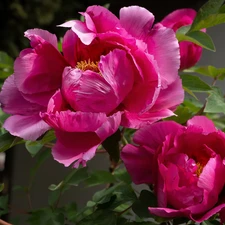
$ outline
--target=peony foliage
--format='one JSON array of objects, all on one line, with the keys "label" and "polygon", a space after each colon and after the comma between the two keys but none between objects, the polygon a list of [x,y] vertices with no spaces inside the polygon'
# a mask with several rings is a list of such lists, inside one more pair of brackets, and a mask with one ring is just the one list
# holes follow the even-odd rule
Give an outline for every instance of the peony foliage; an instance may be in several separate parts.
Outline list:
[{"label": "peony foliage", "polygon": [[[206,29],[225,22],[225,13],[224,0],[210,0],[197,11],[190,9],[179,9],[167,15],[162,21],[155,23],[154,13],[138,6],[121,7],[118,18],[105,7],[94,5],[87,8],[85,12],[81,12],[81,20],[71,20],[61,24],[58,28],[66,30],[59,42],[56,35],[38,28],[26,30],[24,36],[30,41],[30,47],[23,49],[14,61],[4,52],[0,52],[0,80],[1,84],[0,99],[1,108],[0,115],[0,152],[4,152],[19,144],[23,146],[37,162],[30,174],[29,185],[25,187],[17,186],[14,191],[22,190],[28,199],[29,205],[26,214],[26,224],[33,225],[75,224],[80,225],[123,225],[198,224],[225,224],[225,104],[223,91],[216,84],[225,79],[225,68],[217,68],[211,65],[196,65],[200,59],[204,49],[211,51],[217,51],[213,42]],[[34,184],[36,172],[50,157],[69,169],[70,173],[58,183],[49,185],[48,204],[40,208],[33,207],[31,191]],[[83,208],[77,205],[75,200],[65,203],[59,202],[64,194],[75,186],[88,187],[99,187],[92,197]],[[104,154],[110,165],[108,170],[93,170],[90,166],[90,161],[98,154]],[[0,217],[9,214],[11,207],[8,195],[2,194],[0,198]],[[0,224],[21,224],[10,219],[6,222],[0,219]],[[1,183],[0,192],[4,193],[5,184]],[[206,98],[202,101],[198,93],[204,94]],[[211,79],[211,83],[205,81],[204,76]]]}]

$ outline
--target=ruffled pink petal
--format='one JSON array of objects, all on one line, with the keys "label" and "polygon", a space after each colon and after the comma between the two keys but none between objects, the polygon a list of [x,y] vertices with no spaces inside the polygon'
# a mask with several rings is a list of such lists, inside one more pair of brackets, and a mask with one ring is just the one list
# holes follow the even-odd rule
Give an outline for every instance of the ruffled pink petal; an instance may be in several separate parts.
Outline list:
[{"label": "ruffled pink petal", "polygon": [[103,112],[107,114],[109,113],[117,107],[119,103],[117,98],[112,88],[103,77],[99,74],[95,72],[88,70],[83,72],[78,69],[73,69],[68,67],[64,69],[63,77],[62,92],[66,99],[74,110],[86,112],[93,112],[97,113],[99,112]]},{"label": "ruffled pink petal", "polygon": [[150,125],[146,126],[142,128],[136,132],[133,139],[136,144],[147,146],[152,149],[157,150],[159,146],[161,146],[163,142],[164,142],[167,135],[172,134],[176,134],[182,127],[181,125],[175,122],[171,121],[163,121],[165,122],[160,122]]},{"label": "ruffled pink petal", "polygon": [[134,85],[131,91],[128,96],[127,96],[123,102],[124,108],[128,111],[132,113],[143,113],[149,110],[154,104],[159,94],[160,90],[160,85],[161,81],[160,80],[158,67],[156,61],[149,55],[139,50],[132,54],[133,55],[133,59],[136,67],[137,68],[136,73],[134,76]]},{"label": "ruffled pink petal", "polygon": [[182,26],[187,25],[192,23],[196,15],[197,14],[195,10],[190,8],[185,8],[183,9],[179,9],[174,11],[168,15],[160,22],[163,26],[171,28],[175,31]]},{"label": "ruffled pink petal", "polygon": [[51,44],[53,46],[57,49],[58,49],[58,44],[56,35],[53,34],[45,30],[39,29],[30,29],[25,32],[25,37],[26,37],[31,41],[30,43],[33,48],[35,48],[38,44],[43,43],[44,40]]},{"label": "ruffled pink petal", "polygon": [[98,128],[95,132],[102,141],[106,139],[106,138],[110,136],[117,131],[120,125],[121,121],[121,112],[118,112],[108,117],[106,121],[102,123],[102,126]]},{"label": "ruffled pink petal", "polygon": [[71,67],[75,67],[77,63],[78,59],[77,50],[79,47],[79,39],[77,35],[71,30],[68,30],[63,38],[62,48],[63,50],[64,57],[68,63],[69,63]]},{"label": "ruffled pink petal", "polygon": [[85,164],[85,162],[91,159],[94,155],[97,148],[101,141],[98,137],[94,132],[68,132],[57,130],[56,129],[56,133],[57,141],[55,145],[52,150],[52,154],[55,160],[63,164],[67,167],[73,163],[78,160],[79,162],[74,166],[78,167],[80,163]]},{"label": "ruffled pink petal", "polygon": [[216,132],[217,130],[213,122],[206,117],[204,116],[196,116],[191,119],[189,121],[188,119],[187,126],[192,126],[201,127],[203,129],[203,133],[206,134],[213,133],[211,132]]},{"label": "ruffled pink petal", "polygon": [[73,25],[71,29],[72,29],[72,30],[79,38],[83,44],[88,45],[95,39],[96,35],[95,33],[88,29],[85,23],[81,21],[79,21],[75,20]]},{"label": "ruffled pink petal", "polygon": [[136,147],[130,144],[127,144],[122,150],[121,154],[121,158],[123,161],[128,172],[131,176],[132,177],[132,181],[136,184],[145,184],[143,183],[149,184],[153,183],[153,175],[154,171],[153,168],[153,164],[154,150],[148,149],[150,148],[140,147]]},{"label": "ruffled pink petal", "polygon": [[10,132],[12,135],[20,137],[26,140],[35,140],[43,134],[48,130],[50,129],[49,125],[43,121],[39,115],[24,116],[22,115],[12,115],[14,116],[10,116],[5,122],[3,126],[6,130]]},{"label": "ruffled pink petal", "polygon": [[31,103],[31,102],[25,100],[15,85],[14,79],[14,75],[12,75],[6,79],[2,87],[2,89],[0,93],[0,101],[1,107],[5,113],[11,114],[30,115],[37,113],[36,114],[45,109],[45,108],[39,105]]},{"label": "ruffled pink petal", "polygon": [[[222,212],[225,208],[225,203],[223,203],[213,208],[204,214],[197,215],[191,214],[190,217],[192,220],[197,222],[200,223],[206,220],[207,220],[214,215],[218,213],[222,210]],[[221,218],[221,222],[224,222],[223,218]]]},{"label": "ruffled pink petal", "polygon": [[130,92],[133,86],[134,78],[134,66],[132,62],[128,57],[128,55],[125,51],[117,49],[115,49],[105,56],[101,56],[100,61],[98,65],[100,71],[103,77],[110,85],[114,91],[115,94],[117,98],[117,104],[121,103],[129,92]]},{"label": "ruffled pink petal", "polygon": [[[121,26],[120,23],[119,19],[112,13],[107,9],[104,7],[94,5],[96,6],[91,6],[87,8],[86,12],[84,14],[86,22],[87,27],[93,31],[95,31],[98,33],[104,33],[110,31],[118,31]],[[89,16],[86,15],[88,14]]]},{"label": "ruffled pink petal", "polygon": [[151,30],[154,20],[154,18],[153,14],[146,9],[142,7],[136,6],[131,6],[127,7],[124,7],[120,9],[120,20],[122,27],[126,29],[126,31],[134,37],[138,39],[145,40],[147,35],[148,35],[150,30]]},{"label": "ruffled pink petal", "polygon": [[56,50],[54,46],[49,43],[45,41],[41,44],[39,44],[33,49],[28,50],[30,51],[22,52],[20,55],[15,61],[14,65],[15,83],[19,90],[20,91],[26,94],[31,94],[43,92],[47,92],[58,89],[61,85],[62,74],[65,66],[68,66],[64,59],[62,55]]},{"label": "ruffled pink petal", "polygon": [[152,112],[161,111],[159,110],[168,109],[175,110],[176,106],[183,102],[184,98],[184,91],[182,85],[181,79],[179,77],[165,89],[163,89],[161,90],[157,99],[155,103],[151,109]]},{"label": "ruffled pink petal", "polygon": [[190,215],[190,211],[186,209],[182,209],[178,210],[169,208],[152,207],[148,207],[149,212],[154,215],[161,217],[170,218],[181,217],[188,216]]},{"label": "ruffled pink petal", "polygon": [[[158,24],[153,27],[154,28],[150,31],[149,36],[149,37],[147,41],[149,54],[152,54],[157,62],[159,69],[160,75],[162,80],[161,81],[162,89],[166,88],[169,84],[173,83],[178,77],[178,70],[180,66],[180,58],[179,45],[175,34],[172,30],[162,26],[162,25]],[[166,36],[166,40],[165,42],[165,38]]]},{"label": "ruffled pink petal", "polygon": [[145,113],[141,114],[142,113],[134,113],[126,111],[125,110],[122,116],[122,120],[121,125],[125,127],[131,128],[138,129],[142,127],[153,123],[160,120],[160,119],[168,117],[175,115],[174,114],[171,110],[167,109],[156,112],[153,112],[149,111]]}]

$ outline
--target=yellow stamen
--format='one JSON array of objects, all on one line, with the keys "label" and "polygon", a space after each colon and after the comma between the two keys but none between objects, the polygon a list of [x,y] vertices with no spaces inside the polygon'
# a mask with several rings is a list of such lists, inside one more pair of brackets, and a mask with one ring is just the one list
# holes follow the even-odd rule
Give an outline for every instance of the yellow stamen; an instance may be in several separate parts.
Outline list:
[{"label": "yellow stamen", "polygon": [[198,177],[199,177],[203,170],[204,166],[204,165],[199,162],[195,165],[197,165],[197,168],[196,173]]},{"label": "yellow stamen", "polygon": [[96,62],[90,60],[89,58],[88,61],[84,60],[84,61],[77,62],[76,68],[77,68],[83,71],[90,70],[94,72],[100,73],[98,72],[100,72],[98,67],[98,63],[100,62],[96,61]]}]

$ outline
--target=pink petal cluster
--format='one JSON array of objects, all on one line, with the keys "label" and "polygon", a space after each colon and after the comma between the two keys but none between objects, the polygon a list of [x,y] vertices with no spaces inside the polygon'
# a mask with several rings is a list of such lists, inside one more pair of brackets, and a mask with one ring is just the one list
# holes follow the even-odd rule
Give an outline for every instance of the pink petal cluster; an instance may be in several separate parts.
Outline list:
[{"label": "pink petal cluster", "polygon": [[[170,28],[171,28],[176,32],[180,27],[190,25],[194,22],[193,21],[197,14],[195,10],[188,8],[184,8],[186,9],[179,9],[174,11],[165,17],[160,23],[164,26]],[[180,58],[181,56],[180,70],[183,70],[191,67],[195,65],[200,59],[202,52],[202,47],[199,46],[191,42],[187,41],[182,41],[179,43],[180,49]],[[206,31],[204,28],[202,31]]]},{"label": "pink petal cluster", "polygon": [[183,126],[171,121],[159,122],[142,128],[134,134],[134,138],[135,146],[130,144],[126,145],[122,151],[122,158],[128,171],[131,175],[134,183],[139,184],[145,183],[150,184],[154,184],[154,190],[157,197],[158,207],[149,207],[149,212],[160,217],[187,217],[195,221],[200,222],[209,218],[220,211],[221,222],[225,222],[225,208],[224,187],[225,181],[224,177],[225,171],[225,133],[216,129],[212,121],[203,116],[196,116],[187,122],[187,126]]},{"label": "pink petal cluster", "polygon": [[49,129],[55,129],[57,141],[52,151],[54,159],[67,166],[76,161],[75,168],[81,163],[84,164],[94,156],[97,147],[108,137],[117,131],[120,125],[132,128],[138,128],[146,124],[152,123],[162,118],[171,116],[176,106],[183,101],[184,93],[178,71],[180,62],[179,47],[174,31],[159,24],[153,27],[154,17],[148,10],[137,6],[125,7],[120,10],[120,19],[102,6],[90,6],[82,15],[86,18],[84,22],[76,20],[67,22],[61,26],[70,27],[63,38],[62,47],[63,54],[57,48],[57,41],[56,36],[44,30],[36,29],[26,31],[25,35],[30,41],[31,47],[22,51],[14,63],[14,74],[5,81],[0,96],[1,106],[5,112],[12,115],[5,122],[4,126],[11,134],[29,140],[35,140]]}]

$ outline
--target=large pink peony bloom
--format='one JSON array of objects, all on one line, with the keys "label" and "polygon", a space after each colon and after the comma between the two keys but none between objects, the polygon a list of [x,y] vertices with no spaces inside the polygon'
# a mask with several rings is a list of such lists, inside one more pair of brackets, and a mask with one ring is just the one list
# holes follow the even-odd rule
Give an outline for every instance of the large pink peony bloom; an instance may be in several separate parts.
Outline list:
[{"label": "large pink peony bloom", "polygon": [[166,121],[153,124],[145,127],[136,132],[134,136],[134,142],[139,146],[127,145],[122,151],[122,158],[128,171],[131,175],[134,183],[139,184],[143,183],[154,184],[155,190],[158,200],[158,207],[149,207],[149,211],[153,214],[162,217],[188,217],[193,220],[199,222],[206,220],[213,215],[219,212],[223,222],[225,222],[225,199],[223,194],[225,190],[224,187],[225,181],[224,177],[225,171],[225,134],[221,131],[216,129],[212,121],[203,116],[196,116],[188,121],[186,128],[172,121]]},{"label": "large pink peony bloom", "polygon": [[[185,9],[179,9],[174,11],[168,15],[160,22],[163,26],[171,28],[176,32],[180,27],[188,25],[191,25],[193,21],[197,14],[195,10],[189,8]],[[182,41],[179,43],[180,49],[180,53],[181,59],[180,70],[183,70],[191,67],[195,65],[200,59],[202,52],[202,47],[199,46],[191,42],[186,41]],[[205,29],[202,30],[205,31]]]},{"label": "large pink peony bloom", "polygon": [[99,144],[116,131],[120,125],[128,127],[137,128],[172,115],[174,110],[183,100],[184,94],[178,73],[179,65],[179,46],[173,31],[160,25],[152,27],[154,16],[144,8],[134,6],[120,9],[120,20],[106,9],[99,6],[90,6],[84,14],[85,22],[77,21],[65,22],[64,26],[71,27],[64,36],[62,46],[63,54],[58,51],[56,36],[46,31],[37,29],[26,31],[25,35],[31,42],[31,47],[22,51],[14,63],[14,75],[8,78],[3,86],[0,98],[3,110],[12,115],[6,120],[4,127],[12,134],[30,140],[35,140],[51,127],[56,131],[57,142],[52,152],[55,159],[67,166],[76,161],[75,167],[93,157]]}]

